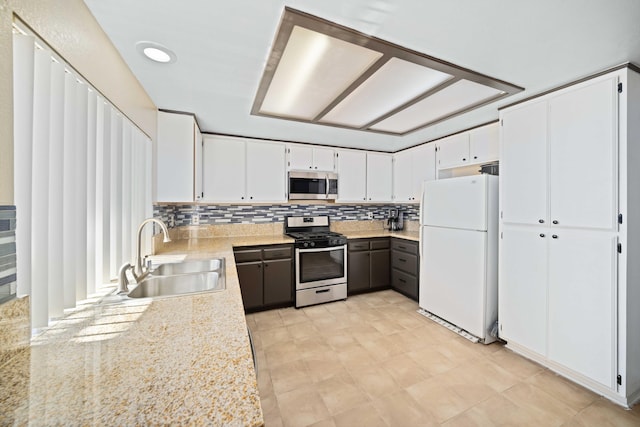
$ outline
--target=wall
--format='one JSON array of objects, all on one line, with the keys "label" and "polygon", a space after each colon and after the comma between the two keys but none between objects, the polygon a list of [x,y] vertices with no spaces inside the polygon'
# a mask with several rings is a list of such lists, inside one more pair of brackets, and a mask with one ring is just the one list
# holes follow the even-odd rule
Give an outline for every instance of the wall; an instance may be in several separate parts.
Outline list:
[{"label": "wall", "polygon": [[276,205],[154,205],[154,217],[159,217],[170,226],[183,226],[191,224],[192,215],[197,212],[199,216],[199,223],[203,225],[208,224],[218,224],[241,223],[245,224],[273,222],[283,222],[285,216],[298,216],[329,215],[331,221],[366,220],[371,219],[380,220],[387,219],[389,208],[397,208],[405,212],[405,221],[418,221],[419,205],[415,204],[400,205],[386,204],[363,204],[359,205],[325,204],[279,204]]}]

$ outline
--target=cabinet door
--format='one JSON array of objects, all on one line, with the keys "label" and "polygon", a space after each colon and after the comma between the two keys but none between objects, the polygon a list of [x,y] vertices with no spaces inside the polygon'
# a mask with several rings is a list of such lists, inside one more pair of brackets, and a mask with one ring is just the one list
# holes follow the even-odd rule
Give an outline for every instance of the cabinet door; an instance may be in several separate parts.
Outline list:
[{"label": "cabinet door", "polygon": [[204,161],[203,176],[203,190],[205,194],[205,201],[243,201],[245,197],[245,143],[243,139],[220,137],[208,137],[204,139],[203,157]]},{"label": "cabinet door", "polygon": [[195,150],[194,159],[194,186],[195,200],[201,200],[203,197],[203,144],[202,135],[199,128],[194,121],[193,129],[194,127],[194,146]]},{"label": "cabinet door", "polygon": [[156,186],[157,190],[156,201],[161,202],[194,202],[194,137],[193,133],[194,125],[194,118],[190,115],[158,112],[156,156]]},{"label": "cabinet door", "polygon": [[413,155],[412,150],[407,150],[394,155],[393,168],[393,202],[409,202],[413,200],[414,195],[413,190],[412,173],[413,161],[412,157]]},{"label": "cabinet door", "polygon": [[338,198],[339,201],[356,201],[358,202],[366,200],[366,175],[367,168],[366,157],[366,153],[361,151],[338,150],[338,173],[339,177]]},{"label": "cabinet door", "polygon": [[548,228],[544,227],[522,229],[513,227],[503,227],[503,237],[500,242],[499,312],[500,337],[508,341],[512,341],[546,357],[547,317],[547,245],[550,238],[548,234]]},{"label": "cabinet door", "polygon": [[392,156],[387,154],[367,153],[367,201],[391,202],[392,198],[393,167],[392,162]]},{"label": "cabinet door", "polygon": [[288,166],[290,170],[307,170],[312,169],[313,159],[313,149],[311,146],[303,145],[289,145],[288,148]]},{"label": "cabinet door", "polygon": [[382,250],[372,250],[370,253],[370,287],[376,289],[389,287],[390,283],[390,249],[384,249]]},{"label": "cabinet door", "polygon": [[504,112],[502,116],[501,139],[501,158],[500,173],[501,203],[503,223],[538,224],[548,222],[547,190],[547,103],[543,101]]},{"label": "cabinet door", "polygon": [[281,260],[276,260],[264,261],[264,306],[289,303],[293,301],[292,272],[292,259],[283,259]]},{"label": "cabinet door", "polygon": [[552,231],[556,237],[549,240],[549,342],[548,357],[552,360],[570,368],[610,388],[615,388],[616,311],[616,267],[617,263],[616,240],[611,233],[594,231],[581,231],[558,229]]},{"label": "cabinet door", "polygon": [[464,166],[469,163],[469,132],[463,133],[442,139],[438,144],[437,158],[438,164],[438,169],[442,169],[460,166]]},{"label": "cabinet door", "polygon": [[552,221],[556,221],[561,226],[581,227],[600,229],[613,229],[617,215],[616,185],[617,177],[617,141],[616,137],[617,121],[617,78],[610,78],[555,97],[549,101],[550,212]]},{"label": "cabinet door", "polygon": [[347,282],[348,292],[351,293],[362,291],[370,288],[370,255],[369,251],[364,251],[360,252],[348,252],[348,263]]},{"label": "cabinet door", "polygon": [[237,271],[245,310],[249,310],[263,307],[263,274],[262,261],[255,262],[236,264]]},{"label": "cabinet door", "polygon": [[474,129],[470,133],[470,161],[473,163],[481,163],[499,160],[499,128],[498,123],[496,123]]},{"label": "cabinet door", "polygon": [[285,148],[284,144],[264,142],[247,142],[246,161],[247,169],[247,189],[246,196],[249,201],[267,201],[284,202],[286,199],[286,178],[285,155]]},{"label": "cabinet door", "polygon": [[329,171],[333,172],[335,169],[335,150],[327,148],[313,148],[313,166],[314,170],[325,171]]},{"label": "cabinet door", "polygon": [[409,151],[411,155],[412,163],[412,171],[411,200],[418,202],[422,191],[423,181],[431,181],[436,179],[436,159],[435,144],[425,144]]}]

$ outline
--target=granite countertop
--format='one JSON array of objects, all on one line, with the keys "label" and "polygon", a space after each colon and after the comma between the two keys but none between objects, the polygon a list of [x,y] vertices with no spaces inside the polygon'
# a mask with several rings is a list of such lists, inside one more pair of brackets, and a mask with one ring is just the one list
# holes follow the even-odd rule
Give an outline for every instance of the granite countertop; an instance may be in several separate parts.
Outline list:
[{"label": "granite countertop", "polygon": [[279,235],[183,240],[166,246],[161,253],[170,254],[189,253],[188,258],[224,257],[226,261],[226,287],[224,291],[155,299],[128,300],[113,304],[88,304],[74,311],[33,339],[31,346],[20,351],[0,368],[0,425],[135,425],[154,424],[260,426],[264,424],[242,302],[233,255],[233,246],[291,243],[292,239]]},{"label": "granite countertop", "polygon": [[411,231],[403,230],[399,231],[379,230],[359,230],[357,231],[341,231],[345,236],[350,239],[364,238],[387,237],[394,237],[419,242],[419,231]]}]

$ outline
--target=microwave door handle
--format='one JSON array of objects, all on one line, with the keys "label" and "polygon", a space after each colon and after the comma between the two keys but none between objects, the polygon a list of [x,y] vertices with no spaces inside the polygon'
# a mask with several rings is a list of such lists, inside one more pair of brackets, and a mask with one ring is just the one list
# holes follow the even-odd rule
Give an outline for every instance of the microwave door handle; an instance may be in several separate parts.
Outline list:
[{"label": "microwave door handle", "polygon": [[327,173],[325,176],[325,184],[326,182],[325,189],[325,198],[328,199],[329,189],[329,177]]}]

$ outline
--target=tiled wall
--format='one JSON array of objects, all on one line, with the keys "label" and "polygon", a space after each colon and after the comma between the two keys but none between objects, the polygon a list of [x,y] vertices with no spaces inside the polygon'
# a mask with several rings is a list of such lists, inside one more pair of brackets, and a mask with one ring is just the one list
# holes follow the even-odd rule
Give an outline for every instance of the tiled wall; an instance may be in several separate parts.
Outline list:
[{"label": "tiled wall", "polygon": [[0,303],[10,299],[16,294],[16,247],[15,238],[16,216],[16,210],[15,206],[0,206]]},{"label": "tiled wall", "polygon": [[283,222],[285,216],[302,216],[329,215],[332,221],[365,220],[370,219],[369,214],[373,214],[373,219],[381,220],[387,218],[389,209],[396,208],[404,211],[406,221],[418,221],[419,206],[415,204],[411,205],[397,205],[387,204],[371,205],[367,204],[357,205],[322,204],[281,204],[277,205],[154,205],[154,216],[159,217],[171,227],[178,226],[190,225],[193,214],[198,213],[200,224],[258,223],[277,222]]}]

